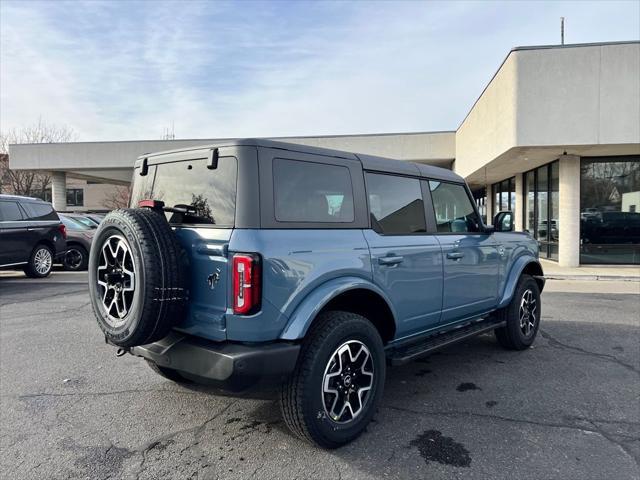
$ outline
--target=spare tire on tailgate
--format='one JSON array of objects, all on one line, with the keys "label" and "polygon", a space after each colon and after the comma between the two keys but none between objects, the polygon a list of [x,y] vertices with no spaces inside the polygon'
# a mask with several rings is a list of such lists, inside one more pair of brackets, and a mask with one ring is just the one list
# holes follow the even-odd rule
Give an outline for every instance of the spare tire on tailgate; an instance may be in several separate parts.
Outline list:
[{"label": "spare tire on tailgate", "polygon": [[130,347],[154,342],[166,336],[171,328],[184,314],[187,294],[181,248],[170,226],[162,213],[145,208],[114,210],[107,215],[100,224],[93,241],[89,262],[89,286],[92,306],[98,323],[108,342],[121,347]]}]

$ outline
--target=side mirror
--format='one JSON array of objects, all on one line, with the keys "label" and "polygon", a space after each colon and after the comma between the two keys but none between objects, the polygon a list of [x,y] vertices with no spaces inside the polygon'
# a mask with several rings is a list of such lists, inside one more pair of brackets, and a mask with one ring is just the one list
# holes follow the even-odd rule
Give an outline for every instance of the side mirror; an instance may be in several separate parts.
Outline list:
[{"label": "side mirror", "polygon": [[513,231],[514,227],[513,222],[513,213],[510,211],[504,211],[496,214],[493,223],[496,232],[506,232]]}]

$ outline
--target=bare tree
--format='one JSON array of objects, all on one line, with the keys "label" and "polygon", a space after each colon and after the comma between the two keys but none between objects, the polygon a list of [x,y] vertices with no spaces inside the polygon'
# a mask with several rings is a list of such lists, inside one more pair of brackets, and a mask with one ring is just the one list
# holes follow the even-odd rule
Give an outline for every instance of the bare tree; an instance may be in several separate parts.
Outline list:
[{"label": "bare tree", "polygon": [[55,143],[66,142],[75,140],[77,136],[74,130],[68,127],[49,124],[40,118],[35,124],[18,129],[15,128],[0,132],[0,192],[44,198],[45,191],[51,186],[51,176],[46,172],[35,170],[13,170],[9,168],[9,144],[38,143]]},{"label": "bare tree", "polygon": [[110,190],[110,194],[106,195],[103,202],[104,206],[110,209],[126,208],[129,204],[130,194],[130,187],[124,186],[114,186],[114,188]]}]

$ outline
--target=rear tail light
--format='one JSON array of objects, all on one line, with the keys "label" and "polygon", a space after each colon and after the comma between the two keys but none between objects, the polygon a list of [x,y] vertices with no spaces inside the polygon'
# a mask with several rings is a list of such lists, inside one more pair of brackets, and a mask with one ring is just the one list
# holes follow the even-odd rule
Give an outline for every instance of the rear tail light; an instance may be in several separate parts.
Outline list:
[{"label": "rear tail light", "polygon": [[233,310],[235,314],[246,315],[259,310],[261,301],[261,279],[260,256],[253,254],[235,254],[233,257]]},{"label": "rear tail light", "polygon": [[59,226],[58,224],[58,229],[62,235],[63,239],[65,239],[66,241],[67,236],[66,227],[64,224],[60,224]]}]

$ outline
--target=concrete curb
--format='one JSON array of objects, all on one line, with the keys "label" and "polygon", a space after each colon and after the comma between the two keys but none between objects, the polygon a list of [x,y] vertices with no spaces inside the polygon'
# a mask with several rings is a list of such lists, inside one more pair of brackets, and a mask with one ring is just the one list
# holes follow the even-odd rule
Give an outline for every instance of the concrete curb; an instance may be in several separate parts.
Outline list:
[{"label": "concrete curb", "polygon": [[563,280],[586,281],[612,281],[635,282],[640,282],[640,276],[628,276],[606,275],[587,275],[555,274],[545,274],[545,278],[549,280]]}]

